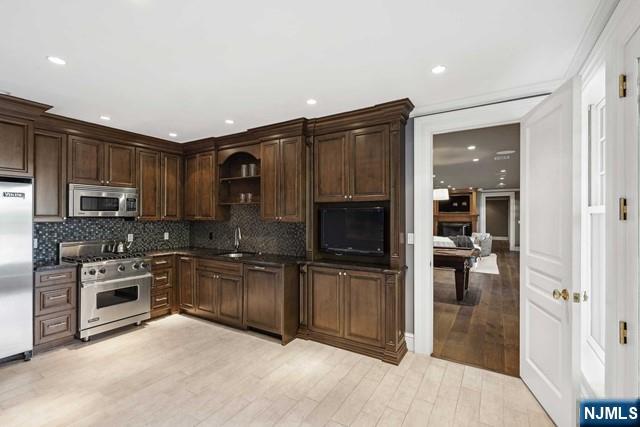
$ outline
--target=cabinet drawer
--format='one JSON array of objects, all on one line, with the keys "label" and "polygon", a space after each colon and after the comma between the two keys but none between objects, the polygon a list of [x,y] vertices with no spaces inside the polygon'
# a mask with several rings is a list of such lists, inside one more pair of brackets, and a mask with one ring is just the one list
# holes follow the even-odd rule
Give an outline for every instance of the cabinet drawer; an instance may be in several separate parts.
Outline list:
[{"label": "cabinet drawer", "polygon": [[173,269],[161,269],[163,270],[158,269],[153,272],[153,282],[152,286],[153,290],[158,290],[172,287],[174,282]]},{"label": "cabinet drawer", "polygon": [[242,263],[237,263],[220,261],[204,259],[197,259],[197,268],[202,269],[213,270],[220,273],[242,276]]},{"label": "cabinet drawer", "polygon": [[48,315],[35,318],[34,339],[34,344],[37,345],[63,338],[71,336],[75,333],[76,325],[76,314],[74,310]]},{"label": "cabinet drawer", "polygon": [[37,288],[35,291],[35,315],[38,316],[49,314],[66,310],[71,310],[75,308],[76,304],[76,283],[69,283],[61,285]]},{"label": "cabinet drawer", "polygon": [[63,269],[47,272],[35,272],[35,287],[48,286],[58,284],[76,282],[76,268]]},{"label": "cabinet drawer", "polygon": [[174,256],[172,255],[164,255],[166,256],[161,256],[153,257],[151,262],[152,266],[152,270],[169,268],[173,267],[174,263]]},{"label": "cabinet drawer", "polygon": [[167,289],[154,292],[151,297],[151,310],[168,309],[171,307],[171,291],[172,293],[171,287]]}]

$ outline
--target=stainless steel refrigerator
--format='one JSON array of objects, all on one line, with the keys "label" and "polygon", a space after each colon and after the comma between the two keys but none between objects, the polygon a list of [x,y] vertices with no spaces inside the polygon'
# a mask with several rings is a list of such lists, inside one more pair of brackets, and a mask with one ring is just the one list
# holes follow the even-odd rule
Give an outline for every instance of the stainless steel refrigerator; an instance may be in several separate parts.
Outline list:
[{"label": "stainless steel refrigerator", "polygon": [[4,178],[0,178],[0,359],[21,354],[28,360],[31,356],[33,345],[33,295],[32,226],[33,204],[32,197],[32,182],[24,180]]}]

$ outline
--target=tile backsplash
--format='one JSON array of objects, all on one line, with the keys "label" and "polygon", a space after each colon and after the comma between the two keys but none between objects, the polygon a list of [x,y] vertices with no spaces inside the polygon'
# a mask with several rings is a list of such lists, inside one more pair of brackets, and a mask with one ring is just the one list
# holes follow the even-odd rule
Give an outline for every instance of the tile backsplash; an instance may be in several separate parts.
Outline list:
[{"label": "tile backsplash", "polygon": [[234,230],[236,226],[240,227],[242,235],[240,250],[245,251],[298,256],[304,256],[306,251],[305,228],[305,223],[293,223],[265,222],[260,217],[260,207],[256,205],[232,205],[230,211],[230,217],[228,221],[222,222],[192,222],[190,229],[190,246],[220,249],[233,249],[234,239]]},{"label": "tile backsplash", "polygon": [[[131,251],[145,251],[159,249],[169,249],[189,246],[189,222],[157,222],[135,221],[118,218],[72,218],[63,222],[47,223],[34,223],[33,237],[38,240],[38,247],[33,249],[34,263],[58,260],[58,246],[61,241],[109,240],[126,240],[129,233],[135,235]],[[164,240],[164,232],[169,232],[169,240]]]}]

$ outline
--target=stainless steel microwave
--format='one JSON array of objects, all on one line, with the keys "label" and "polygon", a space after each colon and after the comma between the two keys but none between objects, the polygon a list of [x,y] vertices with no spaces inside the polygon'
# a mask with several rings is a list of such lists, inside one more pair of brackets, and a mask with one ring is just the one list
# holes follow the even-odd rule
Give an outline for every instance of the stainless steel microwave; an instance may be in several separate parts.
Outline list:
[{"label": "stainless steel microwave", "polygon": [[69,184],[69,192],[68,196],[70,217],[136,217],[138,210],[138,190],[134,188],[111,187],[103,186],[96,186],[80,184]]}]

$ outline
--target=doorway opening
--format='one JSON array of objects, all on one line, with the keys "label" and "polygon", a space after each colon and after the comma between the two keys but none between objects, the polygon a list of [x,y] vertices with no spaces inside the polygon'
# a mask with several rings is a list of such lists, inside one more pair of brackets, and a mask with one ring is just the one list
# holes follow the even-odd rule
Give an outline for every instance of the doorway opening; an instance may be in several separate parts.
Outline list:
[{"label": "doorway opening", "polygon": [[519,240],[518,213],[520,174],[520,125],[516,123],[438,134],[433,136],[433,186],[434,190],[433,231],[434,270],[433,275],[434,341],[433,356],[514,376],[519,376]]}]

